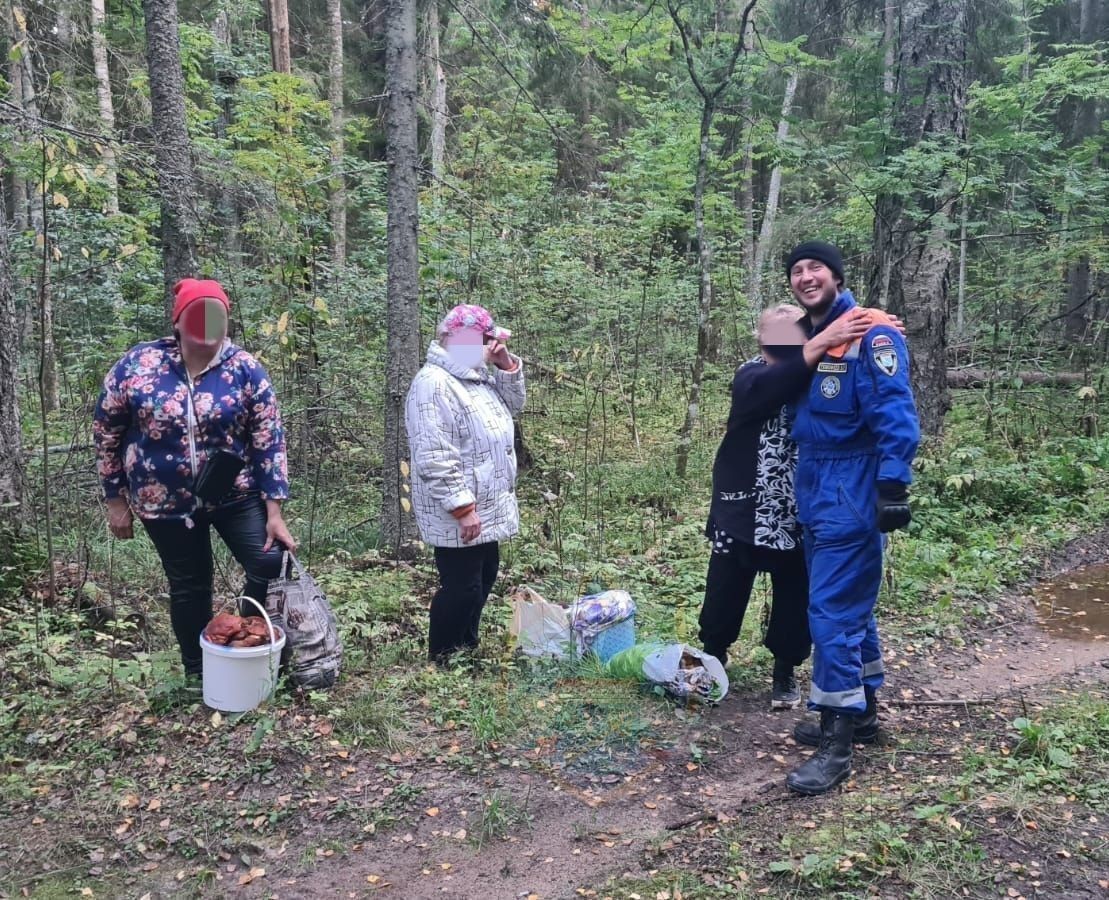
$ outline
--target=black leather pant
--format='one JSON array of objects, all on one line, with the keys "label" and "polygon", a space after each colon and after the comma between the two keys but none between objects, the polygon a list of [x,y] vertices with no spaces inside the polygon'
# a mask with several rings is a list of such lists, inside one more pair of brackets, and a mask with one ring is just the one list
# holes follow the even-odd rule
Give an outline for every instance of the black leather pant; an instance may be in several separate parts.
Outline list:
[{"label": "black leather pant", "polygon": [[213,558],[209,527],[214,527],[235,558],[245,570],[246,580],[242,593],[264,604],[269,580],[278,576],[284,547],[276,543],[267,553],[262,550],[266,540],[266,511],[264,502],[258,494],[234,499],[219,506],[200,510],[192,515],[193,527],[189,528],[184,520],[140,520],[160,556],[169,583],[171,623],[179,646],[186,674],[201,674],[202,656],[199,642],[201,633],[212,617]]}]

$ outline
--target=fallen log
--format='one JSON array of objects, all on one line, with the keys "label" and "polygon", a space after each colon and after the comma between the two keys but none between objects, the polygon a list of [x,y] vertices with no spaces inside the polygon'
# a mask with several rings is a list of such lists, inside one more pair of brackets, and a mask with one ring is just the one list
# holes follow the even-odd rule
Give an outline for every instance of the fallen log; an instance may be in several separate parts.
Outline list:
[{"label": "fallen log", "polygon": [[1021,371],[1013,373],[992,373],[987,370],[978,368],[947,369],[947,383],[950,388],[971,389],[987,387],[992,382],[999,385],[1009,385],[1018,380],[1024,385],[1056,387],[1076,386],[1084,383],[1087,377],[1083,373],[1067,372],[1056,373],[1035,371]]}]

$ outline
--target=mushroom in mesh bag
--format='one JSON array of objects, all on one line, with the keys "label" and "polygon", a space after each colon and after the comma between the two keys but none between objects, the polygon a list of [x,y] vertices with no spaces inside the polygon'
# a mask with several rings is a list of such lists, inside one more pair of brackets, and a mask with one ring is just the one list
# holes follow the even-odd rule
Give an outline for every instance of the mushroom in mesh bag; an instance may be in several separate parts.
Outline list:
[{"label": "mushroom in mesh bag", "polygon": [[684,644],[640,643],[617,653],[605,664],[606,672],[616,678],[634,679],[659,685],[670,695],[677,699],[709,703],[717,702],[727,694],[729,683],[725,670],[716,658],[700,650]]}]

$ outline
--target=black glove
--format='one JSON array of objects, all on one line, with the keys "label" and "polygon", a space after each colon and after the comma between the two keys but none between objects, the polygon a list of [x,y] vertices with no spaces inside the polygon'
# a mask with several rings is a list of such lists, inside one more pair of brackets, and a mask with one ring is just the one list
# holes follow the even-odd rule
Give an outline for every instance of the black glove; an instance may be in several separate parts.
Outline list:
[{"label": "black glove", "polygon": [[882,533],[886,533],[907,527],[911,520],[911,513],[909,505],[909,495],[907,485],[898,482],[886,481],[878,481],[877,486],[878,495],[877,504],[877,520],[879,529]]}]

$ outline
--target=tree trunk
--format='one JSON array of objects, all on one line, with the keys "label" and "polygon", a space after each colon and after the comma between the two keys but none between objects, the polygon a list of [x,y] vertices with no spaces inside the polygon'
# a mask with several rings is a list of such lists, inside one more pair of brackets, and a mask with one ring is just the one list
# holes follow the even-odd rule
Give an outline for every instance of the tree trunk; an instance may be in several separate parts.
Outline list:
[{"label": "tree trunk", "polygon": [[402,469],[407,470],[408,447],[403,425],[403,412],[406,395],[419,363],[418,232],[418,182],[416,23],[416,0],[386,0],[386,127],[388,172],[387,257],[387,346],[383,470],[382,534],[387,546],[396,554],[416,534],[409,499],[405,496]]},{"label": "tree trunk", "polygon": [[332,263],[340,268],[346,261],[346,195],[344,175],[344,78],[342,0],[328,0],[328,13],[331,39],[329,65],[328,96],[331,114],[330,157],[331,177],[329,205],[332,245]]},{"label": "tree trunk", "polygon": [[60,406],[57,352],[54,336],[54,318],[52,285],[50,279],[50,240],[45,227],[45,211],[41,205],[45,203],[45,197],[40,197],[40,210],[39,221],[43,223],[42,228],[37,234],[36,250],[40,258],[37,265],[38,277],[37,292],[40,337],[39,360],[40,395],[44,414],[56,411]]},{"label": "tree trunk", "polygon": [[[8,220],[4,181],[0,177],[0,532],[17,530],[23,518],[22,496],[23,462],[18,388],[19,382],[19,340],[20,330],[15,302],[13,277],[9,247],[11,235]],[[0,157],[0,170],[7,168],[7,160]]]},{"label": "tree trunk", "polygon": [[184,86],[180,56],[176,0],[143,0],[151,100],[157,182],[161,206],[161,236],[163,259],[165,313],[168,322],[172,311],[173,286],[179,279],[195,275],[198,269],[197,256],[198,219],[195,208],[196,194],[185,113]]},{"label": "tree trunk", "polygon": [[286,74],[291,74],[291,56],[288,0],[269,0],[270,32],[272,65],[275,72]]},{"label": "tree trunk", "polygon": [[433,178],[438,182],[443,176],[445,169],[446,132],[448,122],[447,85],[445,73],[440,59],[440,33],[441,29],[438,5],[438,0],[428,0],[427,20],[429,79],[431,90],[431,98],[429,106],[431,114],[430,151],[430,161]]},{"label": "tree trunk", "polygon": [[[737,37],[725,65],[714,69],[719,77],[715,84],[707,85],[698,74],[691,47],[696,42],[700,47],[700,39],[683,19],[673,0],[667,0],[667,8],[680,35],[687,69],[691,82],[702,99],[698,159],[694,192],[695,231],[698,242],[699,283],[698,296],[698,337],[686,414],[679,436],[676,458],[676,475],[683,479],[687,470],[693,434],[699,415],[699,406],[705,363],[714,347],[711,316],[712,310],[712,253],[704,220],[704,194],[707,180],[712,124],[719,97],[730,84],[740,55],[746,51],[747,43],[744,38],[757,0],[748,0],[742,11]],[[717,8],[718,16],[724,7],[721,3]]]},{"label": "tree trunk", "polygon": [[[957,184],[954,171],[940,185],[947,191],[883,193],[876,200],[874,243],[876,264],[870,277],[870,298],[905,319],[911,355],[911,375],[923,432],[929,436],[940,433],[950,402],[946,373],[946,321],[952,252],[950,236]],[[923,140],[933,142],[945,150],[964,143],[966,131],[965,103],[966,99],[965,50],[966,0],[914,0],[903,4],[893,130],[900,151],[908,151]]]},{"label": "tree trunk", "polygon": [[[782,177],[782,167],[780,162],[775,164],[771,174],[767,198],[754,257],[750,294],[754,308],[759,309],[763,306],[762,293],[762,281],[767,257],[772,240],[778,206]],[[790,74],[786,86],[777,133],[777,144],[780,148],[789,137],[789,118],[799,80],[799,69],[794,69]]]},{"label": "tree trunk", "polygon": [[[10,97],[13,102],[23,109],[23,74],[24,68],[23,55],[26,51],[26,44],[20,44],[19,34],[26,32],[25,18],[21,24],[17,23],[14,4],[4,3],[5,18],[11,42],[11,48],[7,56],[9,64]],[[16,233],[23,233],[29,226],[29,193],[28,182],[9,165],[5,165],[4,172],[11,171],[12,227]],[[12,145],[13,153],[18,151],[19,141],[18,133],[13,136]]]},{"label": "tree trunk", "polygon": [[66,87],[53,93],[52,100],[61,124],[71,128],[80,116],[78,100],[79,95],[72,89],[76,86],[76,73],[75,62],[80,51],[77,45],[78,37],[78,28],[69,5],[73,0],[60,0],[56,4],[56,16],[54,30],[54,42],[58,49],[56,65],[61,76],[61,82]]},{"label": "tree trunk", "polygon": [[892,0],[886,0],[883,9],[883,19],[884,27],[883,44],[884,48],[883,59],[883,92],[886,97],[893,97],[896,87],[896,70],[895,66],[897,54],[896,35],[897,37],[898,5]]},{"label": "tree trunk", "polygon": [[[215,75],[222,92],[220,111],[215,123],[216,138],[226,141],[228,128],[234,123],[235,107],[235,94],[238,77],[233,65],[233,54],[230,19],[225,7],[216,12],[211,31],[216,50],[215,57]],[[241,263],[242,246],[240,224],[241,218],[241,206],[240,193],[237,185],[224,182],[216,184],[214,201],[219,211],[219,220],[224,256],[234,264]]]},{"label": "tree trunk", "polygon": [[952,368],[946,370],[946,380],[949,387],[961,389],[971,389],[986,388],[999,382],[1013,384],[1019,381],[1022,385],[1032,385],[1040,387],[1066,387],[1086,384],[1089,375],[1079,372],[1059,372],[1019,371],[1000,374],[994,369],[968,368]]},{"label": "tree trunk", "polygon": [[[740,118],[745,123],[746,131],[743,160],[743,175],[741,193],[741,211],[744,223],[741,250],[749,298],[753,287],[755,248],[754,181],[754,150],[753,85],[748,81],[739,99],[740,105]],[[744,53],[749,52],[751,45],[751,28],[744,35]]]},{"label": "tree trunk", "polygon": [[[1091,302],[1095,295],[1091,290],[1091,265],[1089,255],[1084,253],[1072,260],[1067,265],[1067,282],[1065,294],[1064,325],[1065,337],[1072,343],[1078,342],[1085,334],[1092,317]],[[1096,135],[1100,131],[1098,97],[1089,97],[1079,102],[1070,143],[1075,146]],[[1081,0],[1079,7],[1079,42],[1091,46],[1098,38],[1099,3],[1095,0]]]},{"label": "tree trunk", "polygon": [[[742,258],[747,276],[748,296],[753,288],[755,244],[754,184],[754,165],[753,124],[749,124],[744,148],[742,185],[741,192],[741,209],[743,225]],[[744,118],[750,122],[752,110],[750,92],[746,92],[741,100]]]},{"label": "tree trunk", "polygon": [[101,145],[101,153],[105,168],[105,181],[107,189],[106,213],[113,216],[119,214],[118,181],[118,165],[114,147],[115,129],[115,119],[105,32],[105,0],[91,0],[92,53],[97,87],[98,106],[101,129],[107,139]]},{"label": "tree trunk", "polygon": [[[35,267],[39,274],[36,288],[39,301],[39,324],[41,329],[40,360],[43,404],[46,412],[52,412],[60,406],[58,383],[56,347],[54,339],[52,298],[46,265]],[[31,59],[30,44],[26,16],[19,4],[11,3],[12,35],[19,48],[20,85],[22,109],[31,120],[38,122],[41,115]],[[41,167],[38,180],[40,188],[28,192],[29,222],[35,234],[35,246],[38,251],[47,253],[46,216],[44,193],[48,190],[47,175],[46,143],[41,143]]]},{"label": "tree trunk", "polygon": [[711,344],[712,278],[712,254],[709,239],[704,226],[704,195],[707,176],[711,129],[715,108],[712,99],[705,99],[702,112],[697,170],[694,193],[694,207],[695,233],[699,249],[698,322],[697,347],[694,359],[686,415],[679,436],[676,464],[676,474],[681,479],[686,475],[694,428],[698,419],[704,368]]},{"label": "tree trunk", "polygon": [[956,314],[956,335],[961,338],[965,332],[965,306],[967,259],[967,234],[969,207],[968,197],[964,196],[961,201],[959,242],[958,279]]}]

